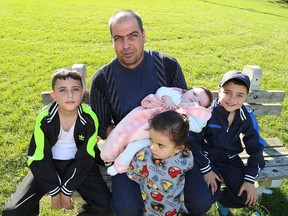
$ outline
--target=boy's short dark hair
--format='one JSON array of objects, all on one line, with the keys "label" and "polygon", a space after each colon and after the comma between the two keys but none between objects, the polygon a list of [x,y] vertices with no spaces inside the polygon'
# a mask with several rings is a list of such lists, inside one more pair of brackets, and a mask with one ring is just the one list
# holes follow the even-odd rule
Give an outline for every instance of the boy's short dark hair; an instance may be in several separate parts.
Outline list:
[{"label": "boy's short dark hair", "polygon": [[76,80],[79,80],[81,84],[81,88],[83,88],[82,77],[80,73],[75,69],[69,68],[60,68],[55,71],[52,76],[52,88],[54,91],[54,88],[58,79],[63,80],[67,80],[65,79],[69,78]]},{"label": "boy's short dark hair", "polygon": [[242,85],[246,87],[248,93],[249,93],[250,85],[250,80],[249,76],[241,72],[241,71],[234,70],[232,71],[228,71],[227,74],[226,72],[222,78],[221,83],[220,81],[219,87],[223,87],[226,83],[231,82],[233,82],[235,84]]}]

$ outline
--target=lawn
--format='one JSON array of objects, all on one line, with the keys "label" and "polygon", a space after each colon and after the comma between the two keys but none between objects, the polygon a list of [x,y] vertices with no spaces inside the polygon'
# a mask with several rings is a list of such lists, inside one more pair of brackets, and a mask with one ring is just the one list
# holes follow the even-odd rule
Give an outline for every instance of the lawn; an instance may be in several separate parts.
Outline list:
[{"label": "lawn", "polygon": [[[109,36],[108,21],[111,15],[118,10],[128,8],[135,10],[142,16],[147,36],[147,42],[144,48],[160,51],[177,58],[182,68],[189,86],[200,85],[216,90],[221,77],[226,71],[234,69],[241,70],[247,65],[257,65],[262,68],[263,74],[260,88],[268,90],[284,90],[288,93],[288,63],[287,59],[288,51],[288,5],[279,1],[253,0],[180,0],[176,2],[171,0],[116,1],[84,0],[51,0],[47,1],[35,0],[0,0],[0,7],[0,109],[0,186],[0,213],[6,201],[11,195],[27,172],[26,153],[29,141],[33,130],[35,116],[42,107],[41,92],[51,90],[50,78],[52,73],[56,68],[71,66],[76,63],[83,63],[87,65],[87,86],[89,87],[92,77],[96,70],[111,60],[115,55]],[[257,117],[259,122],[263,137],[279,137],[288,148],[288,103],[286,95],[282,112],[280,116]],[[288,215],[288,180],[285,180],[281,188],[273,189],[273,194],[264,196],[257,208],[263,206],[273,215]],[[54,215],[49,208],[49,201],[45,198],[41,215]],[[236,215],[251,215],[252,209],[239,211]],[[217,214],[212,209],[209,215]],[[59,216],[59,211],[54,214]]]}]

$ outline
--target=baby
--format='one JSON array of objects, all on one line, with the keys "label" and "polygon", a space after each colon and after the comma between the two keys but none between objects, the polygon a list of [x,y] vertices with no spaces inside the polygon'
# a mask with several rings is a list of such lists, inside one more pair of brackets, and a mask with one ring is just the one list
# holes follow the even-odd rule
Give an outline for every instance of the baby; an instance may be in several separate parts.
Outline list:
[{"label": "baby", "polygon": [[175,88],[160,87],[155,94],[151,94],[143,99],[140,106],[128,113],[109,135],[101,152],[101,158],[106,162],[115,162],[112,166],[108,168],[108,174],[113,175],[126,172],[129,166],[129,163],[136,152],[141,149],[149,145],[148,137],[149,139],[149,119],[161,112],[169,110],[175,110],[179,113],[187,115],[189,120],[189,130],[197,133],[201,131],[211,116],[211,111],[209,107],[213,99],[212,92],[203,87],[198,87],[186,90]]}]

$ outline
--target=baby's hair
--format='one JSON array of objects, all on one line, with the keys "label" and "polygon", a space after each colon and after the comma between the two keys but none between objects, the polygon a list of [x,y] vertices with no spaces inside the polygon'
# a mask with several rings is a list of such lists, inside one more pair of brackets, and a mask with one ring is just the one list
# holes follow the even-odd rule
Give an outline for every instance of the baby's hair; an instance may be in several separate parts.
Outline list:
[{"label": "baby's hair", "polygon": [[170,110],[158,114],[156,115],[149,121],[150,125],[150,129],[154,129],[154,130],[162,132],[165,135],[169,136],[170,140],[174,142],[176,146],[180,146],[182,145],[187,146],[187,142],[189,129],[189,121],[187,116],[184,116],[180,114],[175,111]]},{"label": "baby's hair", "polygon": [[212,104],[213,100],[213,93],[207,88],[202,86],[198,88],[202,88],[205,92],[209,99],[209,105],[205,107],[207,108]]},{"label": "baby's hair", "polygon": [[63,80],[67,80],[65,79],[69,78],[76,80],[79,80],[81,84],[81,88],[83,88],[82,77],[80,73],[76,70],[71,68],[60,68],[55,71],[52,76],[52,88],[54,91],[54,88],[58,79]]},{"label": "baby's hair", "polygon": [[207,106],[206,107],[206,108],[210,107],[213,101],[214,97],[213,98],[213,93],[207,88],[203,86],[196,86],[189,89],[190,90],[194,88],[199,88],[203,89],[206,94],[208,97],[209,101],[209,105]]}]

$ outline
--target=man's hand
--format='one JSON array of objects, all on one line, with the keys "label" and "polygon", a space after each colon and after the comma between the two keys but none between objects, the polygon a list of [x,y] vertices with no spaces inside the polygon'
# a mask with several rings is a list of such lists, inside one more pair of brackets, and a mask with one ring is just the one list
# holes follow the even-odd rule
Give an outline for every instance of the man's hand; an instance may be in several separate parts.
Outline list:
[{"label": "man's hand", "polygon": [[212,170],[203,176],[205,181],[210,189],[212,194],[213,196],[214,194],[217,190],[218,186],[217,181],[221,182],[221,178],[213,171]]},{"label": "man's hand", "polygon": [[244,182],[241,187],[239,191],[238,196],[241,196],[244,191],[248,192],[247,193],[247,198],[245,204],[248,206],[255,205],[258,199],[258,194],[254,185],[254,184],[247,182],[244,181]]}]

